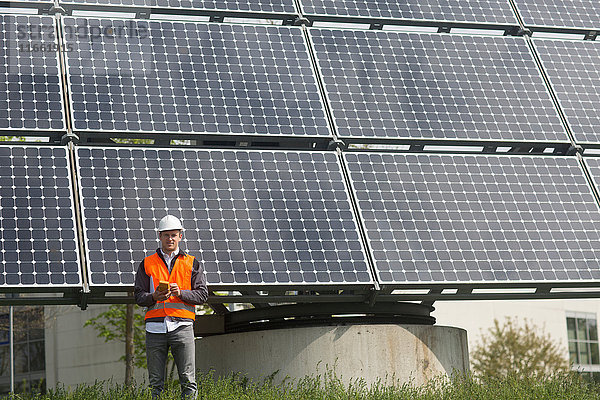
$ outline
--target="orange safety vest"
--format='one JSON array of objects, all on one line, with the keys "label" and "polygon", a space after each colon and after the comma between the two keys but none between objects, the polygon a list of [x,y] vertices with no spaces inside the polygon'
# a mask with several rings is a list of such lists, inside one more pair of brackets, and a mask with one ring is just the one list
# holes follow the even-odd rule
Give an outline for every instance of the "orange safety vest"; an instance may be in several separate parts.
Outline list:
[{"label": "orange safety vest", "polygon": [[[171,283],[177,283],[181,290],[191,290],[191,277],[194,260],[194,257],[186,254],[182,257],[178,255],[170,275],[166,265],[158,253],[154,254],[145,258],[144,263],[145,272],[150,278],[151,293],[155,291],[161,280]],[[172,296],[164,301],[160,301],[148,308],[145,315],[145,319],[165,317],[168,316],[195,320],[195,306],[185,303],[176,296]]]}]

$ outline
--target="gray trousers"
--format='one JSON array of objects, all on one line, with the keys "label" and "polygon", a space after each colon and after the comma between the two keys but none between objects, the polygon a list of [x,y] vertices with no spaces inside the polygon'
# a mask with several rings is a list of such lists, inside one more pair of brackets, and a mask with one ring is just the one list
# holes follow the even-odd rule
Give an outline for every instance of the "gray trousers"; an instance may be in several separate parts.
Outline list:
[{"label": "gray trousers", "polygon": [[157,399],[164,389],[164,384],[166,372],[166,365],[169,347],[177,367],[182,395],[182,399],[195,399],[197,391],[197,387],[195,379],[195,350],[193,325],[181,327],[165,334],[146,333],[146,342],[147,364],[149,376],[149,383],[152,390],[152,398]]}]

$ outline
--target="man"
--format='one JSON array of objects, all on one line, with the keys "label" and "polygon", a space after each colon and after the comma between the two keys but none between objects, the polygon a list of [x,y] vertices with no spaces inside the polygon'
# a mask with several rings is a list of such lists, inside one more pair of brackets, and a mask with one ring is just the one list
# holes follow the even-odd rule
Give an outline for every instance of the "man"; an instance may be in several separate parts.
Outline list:
[{"label": "man", "polygon": [[[205,276],[197,260],[179,249],[179,244],[182,238],[183,227],[178,217],[167,215],[159,221],[158,234],[161,246],[155,253],[147,257],[140,263],[135,279],[135,300],[138,305],[148,307],[145,315],[146,329],[146,347],[148,371],[153,400],[158,398],[164,389],[167,355],[170,347],[177,368],[182,392],[182,398],[195,398],[197,391],[195,376],[195,349],[193,327],[195,316],[195,305],[203,304],[207,300],[208,294]],[[166,290],[159,290],[159,281],[168,281]]]}]

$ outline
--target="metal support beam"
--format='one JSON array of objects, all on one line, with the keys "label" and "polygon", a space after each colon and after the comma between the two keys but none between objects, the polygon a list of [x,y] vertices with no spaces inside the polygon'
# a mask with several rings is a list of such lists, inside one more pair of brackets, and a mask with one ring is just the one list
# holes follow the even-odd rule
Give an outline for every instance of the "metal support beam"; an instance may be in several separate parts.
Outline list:
[{"label": "metal support beam", "polygon": [[435,319],[429,314],[433,311],[433,307],[412,303],[396,303],[369,305],[365,303],[300,304],[276,306],[259,309],[251,309],[232,312],[225,316],[225,333],[280,328],[288,328],[302,326],[347,323],[375,323],[398,324],[416,324],[431,325],[435,323]]}]

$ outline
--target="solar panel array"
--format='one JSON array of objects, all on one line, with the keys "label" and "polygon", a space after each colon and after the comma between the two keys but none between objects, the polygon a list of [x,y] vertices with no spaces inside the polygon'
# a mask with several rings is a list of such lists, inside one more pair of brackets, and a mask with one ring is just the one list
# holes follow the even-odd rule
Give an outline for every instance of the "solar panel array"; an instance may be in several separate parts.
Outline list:
[{"label": "solar panel array", "polygon": [[526,42],[523,38],[420,34],[357,30],[309,29],[338,135],[342,137],[387,138],[538,141],[568,141],[567,135]]},{"label": "solar panel array", "polygon": [[157,248],[156,222],[169,212],[182,219],[185,230],[183,248],[197,258],[206,271],[208,283],[215,285],[264,285],[347,284],[368,283],[372,281],[338,157],[335,153],[267,151],[95,148],[78,147],[77,152],[81,197],[91,282],[94,286],[132,284],[138,263]]},{"label": "solar panel array", "polygon": [[513,156],[345,153],[344,158],[347,165],[378,276],[379,282],[392,284],[416,282],[484,282],[573,281],[599,279],[600,233],[597,228],[600,221],[600,209],[576,157]]},{"label": "solar panel array", "polygon": [[295,5],[293,0],[285,0],[281,1],[273,0],[224,0],[220,1],[212,0],[69,0],[59,0],[60,4],[73,5],[71,4],[85,5],[121,6],[126,7],[160,8],[179,9],[185,9],[199,11],[233,11],[259,13],[292,14],[297,13]]},{"label": "solar panel array", "polygon": [[[59,72],[59,63],[54,18],[47,16],[0,15],[0,57],[1,61],[0,66],[0,131],[29,131],[60,131],[65,130],[61,80]],[[26,29],[32,26],[36,29]]]},{"label": "solar panel array", "polygon": [[503,25],[519,25],[508,0],[470,0],[466,1],[452,0],[448,1],[434,0],[413,0],[401,2],[389,0],[370,1],[366,0],[336,0],[332,1],[320,0],[301,0],[300,2],[303,14],[308,15],[352,17],[358,17],[378,19],[422,20],[477,23]]},{"label": "solar panel array", "polygon": [[76,240],[73,197],[67,151],[64,147],[0,146],[0,286],[5,287],[52,287],[81,285],[82,281],[79,265],[78,244]]},{"label": "solar panel array", "polygon": [[[410,33],[376,30],[104,18],[0,15],[2,34],[0,38],[0,133],[13,134],[49,133],[55,144],[69,126],[86,143],[112,136],[182,139],[267,138],[281,150],[212,149],[75,146],[76,160],[70,160],[68,147],[0,145],[0,287],[74,288],[89,280],[92,290],[127,290],[133,283],[138,263],[158,247],[156,222],[168,212],[181,218],[185,228],[183,248],[199,259],[213,288],[260,290],[366,290],[375,286],[438,285],[594,284],[600,277],[600,207],[591,185],[600,193],[600,159],[586,157],[583,163],[573,156],[422,154],[320,151],[308,145],[340,138],[347,143],[474,144],[537,148],[552,144],[560,151],[575,143],[600,146],[598,45],[592,42],[475,35]],[[510,0],[376,2],[339,0],[234,1],[170,0],[60,0],[67,9],[132,9],[191,14],[256,17],[307,16],[310,21],[337,21],[483,28],[520,26]],[[595,29],[600,12],[589,2],[513,0],[525,26],[555,29]],[[306,144],[306,151],[284,150],[289,138]],[[80,206],[83,238],[76,234],[75,205]],[[57,20],[65,42],[62,54],[58,53]],[[81,272],[78,244],[84,245],[86,264]]]},{"label": "solar panel array", "polygon": [[[67,45],[74,49],[66,54],[74,131],[127,132],[212,133],[223,134],[329,136],[330,132],[306,45],[301,29],[296,27],[256,26],[128,20],[110,20],[64,18]],[[107,30],[115,35],[93,35]]]},{"label": "solar panel array", "polygon": [[533,39],[534,44],[553,89],[558,99],[575,138],[578,143],[600,143],[600,68],[598,64],[600,60],[600,47],[597,43],[589,41],[575,41],[540,39]]},{"label": "solar panel array", "polygon": [[600,28],[600,9],[597,2],[593,0],[513,0],[525,26],[538,27],[566,28],[587,29],[596,29]]}]

